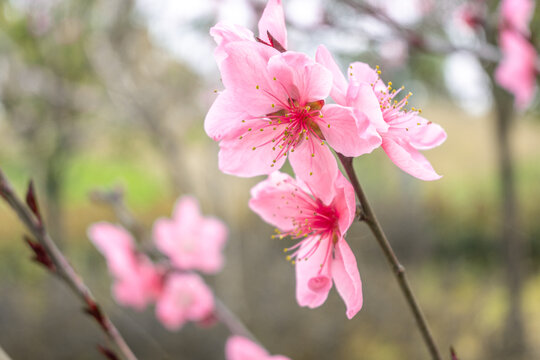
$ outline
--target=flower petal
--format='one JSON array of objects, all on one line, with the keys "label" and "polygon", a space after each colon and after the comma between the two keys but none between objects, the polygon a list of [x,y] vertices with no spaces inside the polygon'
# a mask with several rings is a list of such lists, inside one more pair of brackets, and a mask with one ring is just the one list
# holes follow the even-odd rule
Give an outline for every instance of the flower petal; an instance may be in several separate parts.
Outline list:
[{"label": "flower petal", "polygon": [[273,38],[277,40],[284,49],[287,49],[287,32],[285,24],[283,9],[281,0],[269,0],[258,23],[259,34],[259,38],[265,42],[270,43],[267,33],[270,33]]},{"label": "flower petal", "polygon": [[225,136],[233,137],[238,135],[242,128],[242,120],[248,118],[249,116],[246,112],[242,110],[242,106],[239,102],[239,100],[232,90],[225,90],[219,94],[210,108],[204,121],[204,128],[208,136],[217,141],[221,140]]},{"label": "flower petal", "polygon": [[349,86],[346,97],[347,97],[347,106],[353,107],[358,111],[364,113],[372,125],[380,132],[388,131],[389,125],[384,121],[379,101],[371,85],[367,83],[351,83]]},{"label": "flower petal", "polygon": [[[252,124],[252,131],[247,132],[240,140],[238,137],[232,138],[226,138],[220,142],[219,163],[220,170],[226,173],[243,177],[247,177],[268,174],[280,168],[287,158],[282,155],[278,157],[280,149],[273,146],[273,141],[276,135],[284,131],[278,127],[275,132],[270,128],[260,131],[266,127],[266,121],[262,120],[255,120],[249,123]],[[287,126],[282,123],[281,127]]]},{"label": "flower petal", "polygon": [[[349,108],[338,105],[330,104],[323,107],[321,111],[323,117],[320,122],[321,122],[320,128],[328,144],[336,151],[348,157],[354,157],[369,153],[381,145],[382,139],[373,126],[367,121],[359,124],[352,108]],[[362,120],[366,118],[362,116]]]},{"label": "flower petal", "polygon": [[379,78],[377,71],[371,68],[368,64],[361,62],[355,62],[350,64],[348,71],[349,82],[350,81],[357,83],[366,83],[371,86],[375,85]]},{"label": "flower petal", "polygon": [[362,286],[357,264],[355,257],[345,239],[341,238],[335,245],[334,261],[332,263],[332,275],[336,288],[346,305],[347,309],[346,316],[350,319],[355,316],[357,312],[361,309],[363,303]]},{"label": "flower petal", "polygon": [[[313,245],[317,238],[313,238],[311,242],[302,244],[299,254],[298,260],[295,265],[296,271],[296,295],[297,301],[300,306],[306,306],[310,308],[316,308],[324,303],[332,286],[331,274],[329,263],[331,259],[327,259],[328,251],[332,251],[328,247],[332,246],[330,239],[324,239],[317,245]],[[305,261],[303,257],[311,250],[312,246],[318,246],[314,253]],[[321,263],[324,266],[321,268]]]},{"label": "flower petal", "polygon": [[401,169],[409,174],[422,180],[430,181],[438,179],[442,177],[436,173],[427,159],[417,150],[405,142],[398,142],[391,138],[387,137],[383,137],[383,142],[382,147],[391,160]]},{"label": "flower petal", "polygon": [[218,45],[214,53],[215,58],[217,63],[219,67],[224,59],[228,56],[224,48],[228,44],[237,41],[255,41],[253,33],[248,29],[242,26],[234,24],[225,24],[220,22],[210,29],[210,34]]},{"label": "flower petal", "polygon": [[265,221],[285,232],[294,229],[292,218],[298,213],[295,207],[296,202],[292,197],[296,187],[293,180],[289,175],[282,173],[276,171],[269,176],[267,180],[262,181],[251,189],[251,198],[249,202],[249,207]]},{"label": "flower petal", "polygon": [[309,140],[305,140],[296,148],[294,152],[290,153],[289,160],[297,177],[306,183],[314,196],[322,200],[324,204],[329,204],[332,200],[334,196],[334,188],[333,184],[338,172],[337,162],[334,156],[326,144],[323,144],[311,138]]},{"label": "flower petal", "polygon": [[339,219],[338,221],[340,233],[344,235],[347,231],[354,220],[356,213],[356,199],[353,187],[347,179],[339,172],[335,182],[336,194],[332,204],[333,207],[337,210]]},{"label": "flower petal", "polygon": [[415,148],[419,150],[425,150],[433,148],[438,146],[442,144],[446,139],[447,135],[443,128],[439,125],[431,122],[425,119],[417,116],[414,120],[415,124],[410,127],[408,132],[409,138],[409,143]]},{"label": "flower petal", "polygon": [[348,83],[328,49],[324,45],[320,45],[317,49],[316,56],[316,61],[324,66],[332,73],[333,77],[333,86],[330,95],[334,101],[338,104],[342,105],[346,105],[346,98]]}]

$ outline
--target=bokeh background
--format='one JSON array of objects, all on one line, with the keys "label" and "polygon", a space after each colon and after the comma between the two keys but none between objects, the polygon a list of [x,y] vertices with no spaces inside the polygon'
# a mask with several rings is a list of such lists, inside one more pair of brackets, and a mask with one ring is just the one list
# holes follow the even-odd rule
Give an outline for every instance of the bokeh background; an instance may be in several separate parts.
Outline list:
[{"label": "bokeh background", "polygon": [[[271,351],[299,359],[428,359],[427,353],[389,267],[365,224],[354,224],[347,237],[357,257],[364,286],[364,308],[353,320],[347,320],[341,299],[333,291],[324,306],[314,310],[297,307],[294,295],[294,268],[283,258],[283,242],[269,239],[273,229],[248,210],[249,189],[262,178],[244,179],[221,174],[217,166],[218,145],[205,136],[202,120],[221,86],[208,29],[219,20],[239,23],[254,30],[265,1],[231,0],[87,0],[0,0],[0,167],[22,192],[29,179],[35,180],[49,231],[100,300],[140,359],[222,359],[227,330],[221,324],[205,330],[191,324],[176,332],[167,332],[156,319],[151,307],[142,313],[119,307],[112,301],[106,263],[85,236],[89,225],[99,220],[118,221],[110,207],[91,200],[89,194],[97,189],[122,189],[128,207],[148,230],[156,218],[170,215],[177,196],[191,193],[199,199],[204,213],[221,217],[230,227],[226,266],[220,274],[206,278],[218,295]],[[483,40],[494,40],[498,1],[477,1],[488,13],[486,30],[468,28],[456,13],[463,2],[418,0],[370,1],[398,25],[453,47],[433,55],[406,42],[404,33],[362,10],[354,1],[284,0],[290,48],[313,55],[319,42],[328,45],[344,67],[354,59],[381,66],[383,79],[414,92],[410,105],[422,108],[424,117],[442,125],[449,135],[445,145],[425,153],[443,179],[425,183],[404,173],[392,164],[381,149],[355,160],[358,176],[409,276],[439,345],[449,359],[448,348],[453,345],[461,359],[540,359],[540,117],[538,97],[526,112],[513,112],[512,98],[492,84],[493,65],[457,48],[474,48]],[[29,260],[30,252],[22,240],[25,231],[4,203],[0,203],[0,346],[14,359],[101,359],[95,345],[104,341],[99,329],[81,312],[81,305],[66,287]],[[532,22],[533,40],[539,49],[540,19],[538,8]],[[509,150],[511,162],[501,163],[501,148]]]}]

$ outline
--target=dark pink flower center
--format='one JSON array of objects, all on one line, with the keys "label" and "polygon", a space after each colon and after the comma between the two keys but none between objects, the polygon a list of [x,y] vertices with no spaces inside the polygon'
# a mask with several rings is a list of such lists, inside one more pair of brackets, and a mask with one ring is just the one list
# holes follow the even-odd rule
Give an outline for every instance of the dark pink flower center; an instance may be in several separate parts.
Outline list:
[{"label": "dark pink flower center", "polygon": [[[320,124],[326,124],[320,111],[324,104],[324,100],[313,101],[303,105],[293,98],[289,98],[286,104],[276,99],[276,104],[272,104],[273,108],[279,109],[272,113],[267,114],[261,117],[255,117],[249,120],[241,120],[244,122],[252,120],[256,123],[254,126],[248,128],[246,133],[239,137],[239,141],[243,139],[247,136],[257,136],[262,133],[271,132],[275,135],[270,138],[266,137],[264,141],[257,145],[252,147],[253,151],[262,147],[270,146],[275,153],[275,157],[270,165],[272,168],[276,162],[283,157],[287,156],[287,153],[292,152],[304,141],[309,141],[312,145],[311,149],[317,144],[324,145],[324,137],[319,127]],[[312,150],[313,158],[316,152]]]}]

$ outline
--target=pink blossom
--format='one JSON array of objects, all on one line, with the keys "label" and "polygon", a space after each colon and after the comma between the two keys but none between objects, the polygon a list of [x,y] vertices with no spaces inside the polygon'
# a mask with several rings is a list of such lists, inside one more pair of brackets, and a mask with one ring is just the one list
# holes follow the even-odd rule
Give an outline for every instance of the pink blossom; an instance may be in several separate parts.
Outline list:
[{"label": "pink blossom", "polygon": [[150,260],[145,256],[136,252],[134,242],[132,236],[123,227],[104,222],[100,222],[92,225],[88,231],[88,235],[91,240],[98,249],[106,258],[109,270],[116,280],[113,286],[113,294],[117,302],[123,305],[132,307],[136,309],[141,310],[151,301],[155,299],[160,294],[161,288],[161,270],[155,267]]},{"label": "pink blossom", "polygon": [[160,218],[155,222],[153,230],[154,240],[158,249],[169,257],[175,267],[186,270],[198,270],[207,273],[216,273],[222,268],[224,262],[222,252],[227,236],[227,228],[223,222],[215,218],[202,216],[196,199],[190,196],[185,196],[178,199],[171,219]]},{"label": "pink blossom", "polygon": [[357,117],[367,119],[372,123],[366,127],[371,131],[376,130],[382,138],[382,147],[391,160],[400,168],[411,175],[423,180],[435,180],[441,177],[434,170],[429,162],[418,150],[430,149],[443,143],[446,138],[446,134],[440,126],[419,116],[420,110],[413,109],[405,110],[410,93],[400,100],[394,100],[403,88],[393,90],[391,81],[386,86],[379,77],[380,71],[372,69],[366,64],[359,62],[352,63],[348,70],[348,82],[340,71],[332,56],[324,46],[319,46],[316,57],[317,61],[327,67],[334,76],[334,81],[331,96],[339,104],[354,107]]},{"label": "pink blossom", "polygon": [[[352,108],[333,104],[325,105],[324,99],[329,95],[332,84],[332,73],[303,54],[290,51],[276,54],[271,47],[249,42],[233,42],[226,46],[227,57],[221,64],[222,79],[225,87],[212,106],[205,119],[205,128],[209,136],[220,142],[219,165],[222,172],[247,177],[271,173],[282,166],[288,156],[295,172],[300,179],[311,179],[312,186],[322,189],[330,189],[338,171],[336,161],[327,144],[336,151],[348,156],[358,156],[372,150],[374,134],[365,131],[365,122],[358,122]],[[330,198],[331,193],[325,193],[323,200]]]},{"label": "pink blossom", "polygon": [[495,74],[495,78],[498,84],[510,92],[515,95],[515,101],[517,106],[522,109],[528,106],[533,99],[536,89],[535,83],[537,74],[536,67],[537,54],[532,44],[520,34],[511,30],[503,30],[500,35],[499,40],[503,57],[496,70]]},{"label": "pink blossom", "polygon": [[170,330],[179,330],[187,321],[200,322],[211,316],[214,309],[214,302],[212,293],[201,277],[195,274],[180,274],[177,273],[167,276],[164,286],[163,291],[156,304],[156,315],[163,325]]},{"label": "pink blossom", "polygon": [[525,36],[530,36],[529,23],[533,15],[535,3],[533,0],[503,0],[501,4],[501,20],[503,29],[512,30],[520,33]]},{"label": "pink blossom", "polygon": [[244,337],[238,336],[232,336],[227,340],[225,352],[227,360],[291,360],[285,356],[277,355],[273,356],[269,355],[267,351],[252,341]]},{"label": "pink blossom", "polygon": [[291,253],[288,257],[296,266],[296,295],[299,305],[314,308],[324,303],[332,286],[332,279],[346,306],[348,319],[352,318],[362,307],[362,286],[355,258],[344,237],[355,216],[356,206],[353,188],[340,172],[332,184],[332,190],[327,189],[333,196],[327,201],[322,200],[319,191],[300,180],[295,180],[283,173],[275,172],[266,180],[255,186],[251,191],[250,208],[258,214],[267,222],[277,227],[278,235],[273,236],[281,239],[288,236],[299,242],[284,250]]}]

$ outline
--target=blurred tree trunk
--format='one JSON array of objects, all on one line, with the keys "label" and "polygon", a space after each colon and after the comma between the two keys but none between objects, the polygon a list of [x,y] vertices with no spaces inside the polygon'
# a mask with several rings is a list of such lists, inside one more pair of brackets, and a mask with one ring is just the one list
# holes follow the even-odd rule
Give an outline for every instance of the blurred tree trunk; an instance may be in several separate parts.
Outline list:
[{"label": "blurred tree trunk", "polygon": [[519,229],[519,210],[515,179],[515,171],[511,151],[510,136],[513,123],[514,111],[514,98],[494,83],[493,91],[496,108],[496,141],[500,196],[500,248],[502,252],[503,266],[505,270],[508,307],[503,337],[503,358],[514,359],[525,359],[527,346],[523,321],[522,300],[522,295],[524,275],[524,264],[526,257],[525,245]]}]

